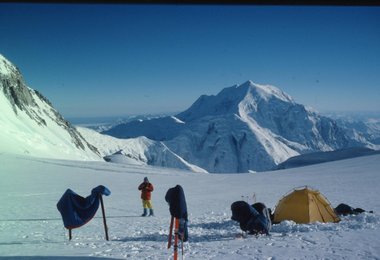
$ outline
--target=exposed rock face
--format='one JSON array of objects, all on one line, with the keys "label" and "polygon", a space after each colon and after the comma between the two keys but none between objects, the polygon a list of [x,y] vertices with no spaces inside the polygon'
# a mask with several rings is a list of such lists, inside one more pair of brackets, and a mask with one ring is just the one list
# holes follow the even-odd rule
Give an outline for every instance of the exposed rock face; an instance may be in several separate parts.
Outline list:
[{"label": "exposed rock face", "polygon": [[[60,148],[65,155],[65,158],[71,158],[70,153],[70,149],[76,150],[73,154],[73,159],[77,155],[83,158],[100,159],[100,155],[96,148],[87,142],[81,135],[69,122],[65,120],[46,98],[39,92],[28,87],[25,83],[21,73],[18,69],[4,57],[0,54],[0,95],[3,95],[4,102],[2,106],[4,114],[2,115],[3,125],[4,129],[14,129],[11,131],[7,131],[7,134],[12,133],[17,137],[23,136],[28,137],[23,132],[21,126],[25,125],[28,129],[28,135],[33,136],[29,128],[33,127],[33,131],[41,136],[49,145],[54,144],[51,153],[52,157],[60,158]],[[33,151],[33,146],[31,143],[29,147],[24,149],[29,155],[38,155],[38,152]],[[58,136],[60,140],[54,139],[52,140],[47,137],[49,134]],[[13,142],[12,144],[22,147],[26,144]],[[36,150],[44,144],[39,143],[35,145]],[[44,148],[44,156],[48,156],[49,152]],[[4,134],[1,138],[13,138]],[[69,140],[64,136],[68,134]],[[5,111],[10,112],[5,115]],[[30,121],[35,123],[34,125]]]}]

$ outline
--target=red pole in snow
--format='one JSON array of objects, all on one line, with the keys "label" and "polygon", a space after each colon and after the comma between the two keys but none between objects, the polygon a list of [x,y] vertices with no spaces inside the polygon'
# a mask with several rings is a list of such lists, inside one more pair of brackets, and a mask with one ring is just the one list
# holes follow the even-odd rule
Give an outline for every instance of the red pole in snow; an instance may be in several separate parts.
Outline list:
[{"label": "red pole in snow", "polygon": [[178,258],[178,246],[179,230],[179,219],[177,218],[175,218],[175,224],[174,235],[175,233],[174,242],[174,260],[177,260]]},{"label": "red pole in snow", "polygon": [[172,238],[173,225],[174,221],[174,217],[172,215],[171,219],[169,231],[168,244],[168,250],[171,246]]}]

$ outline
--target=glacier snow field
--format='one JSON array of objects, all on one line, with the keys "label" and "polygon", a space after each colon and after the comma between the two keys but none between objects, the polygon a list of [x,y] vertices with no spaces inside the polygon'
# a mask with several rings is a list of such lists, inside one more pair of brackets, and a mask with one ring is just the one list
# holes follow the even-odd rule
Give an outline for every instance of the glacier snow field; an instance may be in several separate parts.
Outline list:
[{"label": "glacier snow field", "polygon": [[[201,174],[182,170],[138,165],[115,164],[106,162],[57,160],[37,158],[0,153],[0,259],[144,259],[172,259],[172,249],[167,249],[167,242],[170,219],[169,209],[164,197],[168,189],[178,184],[184,188],[189,214],[189,242],[184,244],[184,259],[380,259],[380,201],[378,197],[380,182],[380,155],[376,155],[286,170],[245,174]],[[230,219],[231,215],[230,205],[236,200],[257,201],[262,202],[273,209],[280,198],[294,188],[306,185],[318,189],[331,203],[334,207],[341,203],[374,211],[374,213],[365,213],[355,216],[344,217],[340,223],[324,223],[302,224],[286,221],[273,226],[270,236],[243,236],[238,224]],[[63,226],[56,204],[66,189],[70,188],[82,196],[88,196],[93,188],[101,184],[109,188],[112,192],[110,196],[104,198],[110,241],[105,240],[101,211],[86,225],[73,231],[73,239],[69,242],[67,230]],[[142,210],[140,195],[137,187],[146,175],[156,188],[151,195],[156,217],[140,217]]]}]

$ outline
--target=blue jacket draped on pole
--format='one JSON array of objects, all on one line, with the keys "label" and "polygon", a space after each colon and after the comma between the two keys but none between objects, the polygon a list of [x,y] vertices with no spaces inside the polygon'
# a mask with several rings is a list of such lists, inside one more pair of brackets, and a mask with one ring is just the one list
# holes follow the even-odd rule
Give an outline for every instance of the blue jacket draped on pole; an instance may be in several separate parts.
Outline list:
[{"label": "blue jacket draped on pole", "polygon": [[188,217],[186,201],[183,189],[180,185],[176,185],[175,187],[169,189],[166,194],[165,199],[169,204],[169,209],[171,216],[172,216],[180,220],[180,223],[179,232],[183,234],[183,240],[185,243],[188,239],[188,231],[187,227]]},{"label": "blue jacket draped on pole", "polygon": [[104,186],[100,185],[91,190],[91,195],[85,198],[77,194],[73,191],[71,189],[67,189],[57,204],[57,208],[61,214],[64,224],[65,228],[72,229],[80,227],[84,225],[90,221],[94,217],[99,206],[100,200],[99,198],[102,194],[107,196],[111,194],[110,190]]}]

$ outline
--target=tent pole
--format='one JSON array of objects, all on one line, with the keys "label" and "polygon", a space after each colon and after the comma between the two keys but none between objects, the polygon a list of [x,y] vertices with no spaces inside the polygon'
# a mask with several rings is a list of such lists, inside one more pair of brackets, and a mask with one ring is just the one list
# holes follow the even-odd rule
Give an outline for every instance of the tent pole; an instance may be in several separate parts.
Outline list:
[{"label": "tent pole", "polygon": [[71,242],[72,236],[72,229],[69,229],[69,239]]},{"label": "tent pole", "polygon": [[108,230],[106,222],[106,218],[105,213],[104,205],[102,197],[102,195],[99,195],[99,197],[101,204],[103,218],[103,222],[105,231],[106,240],[109,241]]}]

